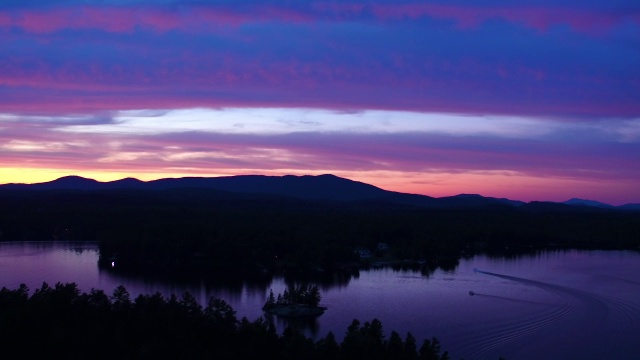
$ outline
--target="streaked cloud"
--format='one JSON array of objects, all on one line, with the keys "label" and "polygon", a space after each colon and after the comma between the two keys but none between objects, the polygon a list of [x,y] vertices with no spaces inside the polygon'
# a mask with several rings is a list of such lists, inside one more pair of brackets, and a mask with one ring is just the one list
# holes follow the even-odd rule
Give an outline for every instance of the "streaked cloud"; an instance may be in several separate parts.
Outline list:
[{"label": "streaked cloud", "polygon": [[435,195],[487,191],[487,195],[509,194],[519,199],[585,197],[604,201],[639,202],[640,94],[640,6],[632,0],[539,1],[469,0],[447,1],[386,0],[273,2],[269,1],[112,0],[8,1],[0,2],[0,181],[14,183],[24,167],[25,179],[40,178],[33,168],[55,175],[66,172],[96,175],[112,179],[115,173],[146,178],[170,175],[273,174],[334,173],[387,186]]},{"label": "streaked cloud", "polygon": [[[227,108],[223,109],[186,109],[162,111],[162,115],[145,111],[123,111],[102,123],[98,121],[87,124],[82,122],[68,123],[58,129],[63,131],[100,133],[98,132],[150,134],[171,132],[194,131],[245,134],[282,134],[296,132],[305,132],[338,133],[342,132],[363,133],[388,133],[411,132],[441,133],[458,135],[491,134],[513,137],[530,137],[544,134],[559,126],[551,121],[537,121],[533,119],[501,116],[474,116],[462,114],[441,114],[400,111],[367,110],[348,112],[319,109],[285,108]],[[64,125],[66,120],[62,119],[57,122]]]}]

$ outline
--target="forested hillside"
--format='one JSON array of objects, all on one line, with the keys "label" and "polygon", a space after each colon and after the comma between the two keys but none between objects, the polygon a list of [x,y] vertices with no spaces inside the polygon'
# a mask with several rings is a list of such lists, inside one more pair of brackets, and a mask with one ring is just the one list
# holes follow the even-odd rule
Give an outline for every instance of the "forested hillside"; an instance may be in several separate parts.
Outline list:
[{"label": "forested hillside", "polygon": [[[100,241],[101,263],[108,266],[114,259],[120,269],[135,271],[152,270],[213,272],[232,269],[237,274],[265,271],[305,271],[341,269],[363,262],[356,250],[369,250],[374,257],[446,264],[450,260],[480,252],[503,254],[527,252],[550,248],[638,249],[640,245],[640,212],[556,206],[542,203],[523,206],[491,205],[462,208],[433,209],[380,201],[352,201],[304,200],[272,195],[238,194],[206,189],[172,189],[159,191],[125,190],[81,191],[77,190],[25,191],[5,191],[0,193],[0,232],[2,240],[85,240]],[[380,242],[386,245],[383,254],[379,249]]]}]

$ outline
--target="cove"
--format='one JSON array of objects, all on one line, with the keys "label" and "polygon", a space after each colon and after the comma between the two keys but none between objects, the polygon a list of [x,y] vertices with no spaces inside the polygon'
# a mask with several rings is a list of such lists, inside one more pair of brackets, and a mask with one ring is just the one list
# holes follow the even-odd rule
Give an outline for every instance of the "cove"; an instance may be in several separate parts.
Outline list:
[{"label": "cove", "polygon": [[[307,326],[311,336],[322,337],[330,330],[340,339],[352,320],[369,321],[375,318],[381,320],[388,338],[391,329],[403,336],[409,331],[418,339],[437,337],[453,359],[497,359],[500,355],[507,359],[620,358],[634,358],[640,356],[640,345],[637,340],[640,326],[640,253],[631,251],[584,251],[573,250],[547,252],[509,258],[477,256],[460,260],[458,266],[449,271],[437,270],[427,275],[417,271],[383,268],[360,271],[356,276],[318,283],[322,296],[321,304],[329,309]],[[23,282],[33,291],[43,283],[76,282],[82,291],[101,289],[109,294],[119,285],[124,285],[133,296],[158,292],[166,296],[190,292],[203,304],[213,295],[227,301],[237,312],[238,318],[245,316],[251,320],[263,315],[262,308],[270,290],[280,293],[288,286],[284,278],[270,278],[263,281],[229,282],[213,282],[206,280],[172,281],[119,274],[116,269],[100,269],[97,264],[99,254],[97,243],[27,242],[0,243],[0,287],[17,288]],[[287,324],[276,318],[278,328],[282,330]]]}]

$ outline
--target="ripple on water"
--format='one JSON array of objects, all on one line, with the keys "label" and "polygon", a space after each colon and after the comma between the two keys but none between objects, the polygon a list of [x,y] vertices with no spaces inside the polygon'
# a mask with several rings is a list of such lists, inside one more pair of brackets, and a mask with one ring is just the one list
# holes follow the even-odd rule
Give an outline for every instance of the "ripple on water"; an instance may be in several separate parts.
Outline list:
[{"label": "ripple on water", "polygon": [[[603,330],[619,328],[620,321],[627,322],[626,328],[636,329],[640,318],[640,313],[634,305],[616,298],[565,286],[497,273],[478,271],[480,273],[512,281],[521,285],[534,287],[542,290],[553,296],[553,303],[534,302],[497,295],[473,293],[481,299],[528,303],[538,307],[529,307],[530,312],[524,316],[503,320],[495,321],[489,324],[481,325],[461,333],[460,353],[471,359],[497,358],[517,351],[519,359],[539,357],[539,351],[528,357],[522,350],[530,347],[533,342],[565,342],[567,348],[574,356],[576,351],[590,350],[586,338],[593,338],[592,345],[597,352],[589,352],[589,358],[596,358],[607,353],[603,348],[602,338]],[[613,350],[624,341],[619,338],[612,338],[605,347]],[[577,338],[583,338],[577,346],[571,349],[569,344]],[[559,340],[559,334],[567,337]]]}]

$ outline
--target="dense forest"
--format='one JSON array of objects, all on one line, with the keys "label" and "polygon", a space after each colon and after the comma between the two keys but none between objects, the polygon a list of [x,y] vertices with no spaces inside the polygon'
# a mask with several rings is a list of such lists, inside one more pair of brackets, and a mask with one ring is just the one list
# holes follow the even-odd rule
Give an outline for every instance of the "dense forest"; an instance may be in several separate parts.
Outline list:
[{"label": "dense forest", "polygon": [[[125,190],[83,191],[66,190],[48,191],[0,191],[0,240],[84,240],[100,241],[101,266],[110,267],[113,262],[119,271],[183,274],[213,274],[221,272],[243,276],[268,272],[307,273],[318,271],[348,271],[380,259],[412,261],[428,268],[454,266],[459,258],[481,252],[503,256],[552,248],[615,249],[640,249],[640,211],[625,211],[555,206],[544,203],[532,203],[519,207],[495,205],[472,207],[436,209],[378,201],[341,201],[306,200],[270,195],[240,194],[212,190],[173,189],[159,191]],[[369,252],[371,257],[361,257],[361,249]]]},{"label": "dense forest", "polygon": [[161,294],[141,295],[132,300],[124,287],[117,287],[109,297],[104,291],[95,289],[82,294],[74,283],[56,284],[52,287],[45,283],[30,295],[27,287],[23,285],[16,289],[1,288],[0,293],[0,340],[5,354],[20,354],[31,359],[115,359],[167,359],[249,359],[266,356],[276,359],[416,359],[443,360],[449,358],[446,351],[442,352],[437,338],[425,339],[420,343],[408,332],[404,338],[394,330],[386,340],[381,322],[376,319],[362,323],[354,319],[339,344],[332,332],[315,342],[296,329],[289,327],[279,336],[273,324],[261,317],[250,322],[247,318],[237,319],[234,310],[222,299],[212,298],[204,308],[189,294],[164,298]]}]

